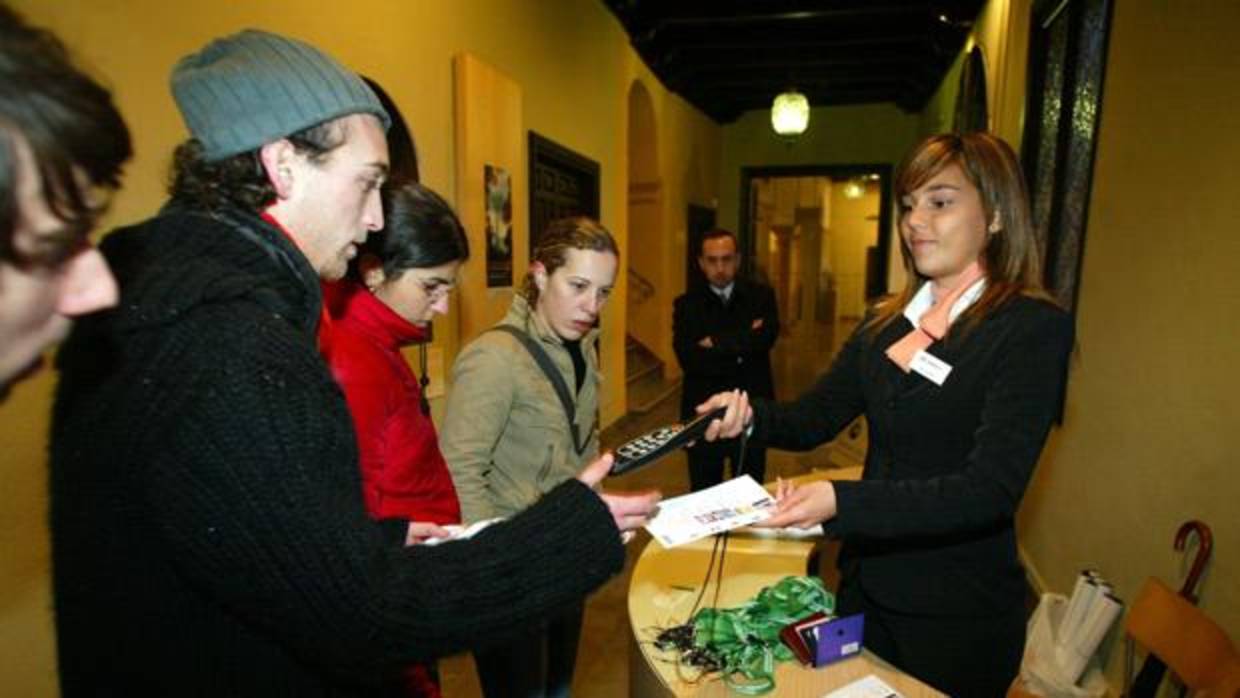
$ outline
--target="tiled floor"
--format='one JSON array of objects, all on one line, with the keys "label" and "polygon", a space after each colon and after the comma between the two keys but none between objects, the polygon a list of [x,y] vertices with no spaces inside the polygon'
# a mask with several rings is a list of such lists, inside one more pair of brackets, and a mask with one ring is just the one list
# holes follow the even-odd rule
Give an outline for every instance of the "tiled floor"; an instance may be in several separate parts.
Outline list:
[{"label": "tiled floor", "polygon": [[[628,557],[624,571],[592,595],[587,604],[572,694],[584,698],[625,698],[628,694],[628,658],[630,629],[627,616],[627,593],[630,575],[637,557],[650,539],[646,532],[641,532],[628,546]],[[797,394],[824,370],[844,334],[819,325],[810,324],[793,329],[777,343],[773,358],[778,395],[791,398]],[[607,489],[624,490],[659,489],[666,498],[688,492],[686,457],[682,452],[670,456],[659,464],[609,481]],[[615,446],[646,431],[678,419],[679,397],[678,393],[650,412],[638,418],[624,418],[603,434],[604,447]],[[481,695],[471,656],[459,655],[442,660],[439,667],[444,695],[448,698],[473,698]],[[797,454],[773,451],[768,454],[767,479],[802,474],[815,466],[826,467],[824,448],[812,452]]]}]

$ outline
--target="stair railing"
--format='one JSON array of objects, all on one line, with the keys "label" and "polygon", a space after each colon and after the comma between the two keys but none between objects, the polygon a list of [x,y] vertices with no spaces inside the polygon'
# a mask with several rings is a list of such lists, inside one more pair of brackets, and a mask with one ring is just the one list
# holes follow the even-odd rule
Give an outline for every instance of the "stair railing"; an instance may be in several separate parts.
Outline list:
[{"label": "stair railing", "polygon": [[627,271],[629,283],[632,290],[630,296],[632,300],[635,304],[640,304],[645,302],[655,295],[656,291],[654,284],[641,274],[630,267]]}]

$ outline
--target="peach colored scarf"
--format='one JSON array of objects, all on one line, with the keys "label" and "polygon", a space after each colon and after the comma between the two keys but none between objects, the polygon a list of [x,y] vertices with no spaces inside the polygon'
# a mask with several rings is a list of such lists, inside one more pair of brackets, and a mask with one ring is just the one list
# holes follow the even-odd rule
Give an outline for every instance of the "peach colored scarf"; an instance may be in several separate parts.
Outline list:
[{"label": "peach colored scarf", "polygon": [[935,302],[921,317],[915,328],[887,349],[885,354],[906,373],[910,372],[913,359],[915,355],[943,337],[946,333],[951,321],[951,310],[955,304],[983,275],[980,264],[975,261],[964,272],[958,284]]}]

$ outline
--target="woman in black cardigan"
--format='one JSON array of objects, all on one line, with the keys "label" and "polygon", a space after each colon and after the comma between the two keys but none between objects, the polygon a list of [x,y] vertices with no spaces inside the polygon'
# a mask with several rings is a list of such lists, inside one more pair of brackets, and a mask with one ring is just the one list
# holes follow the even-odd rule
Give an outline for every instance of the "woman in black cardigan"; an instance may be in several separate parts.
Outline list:
[{"label": "woman in black cardigan", "polygon": [[879,304],[843,348],[827,373],[798,400],[788,403],[755,402],[752,410],[743,392],[712,396],[699,410],[727,405],[730,410],[706,438],[737,436],[747,424],[771,447],[805,451],[828,441],[861,413],[868,419],[869,445],[863,479],[857,482],[817,482],[797,488],[781,487],[778,510],[767,526],[824,524],[827,534],[841,539],[839,613],[865,613],[865,647],[951,696],[1001,696],[1017,672],[1025,638],[1024,577],[1017,555],[1014,517],[1060,403],[1073,333],[1071,318],[1044,293],[1026,190],[1017,158],[1006,142],[986,133],[932,136],[914,148],[896,175],[902,253],[909,280],[903,291]]}]

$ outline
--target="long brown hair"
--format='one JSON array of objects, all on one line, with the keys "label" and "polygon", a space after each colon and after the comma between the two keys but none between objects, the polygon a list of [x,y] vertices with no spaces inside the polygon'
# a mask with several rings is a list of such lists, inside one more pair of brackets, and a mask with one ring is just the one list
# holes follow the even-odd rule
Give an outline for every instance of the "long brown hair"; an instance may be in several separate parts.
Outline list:
[{"label": "long brown hair", "polygon": [[[541,236],[535,249],[532,253],[530,263],[532,269],[534,263],[541,263],[548,276],[566,263],[568,250],[586,250],[598,252],[608,252],[619,258],[618,246],[610,233],[599,223],[591,218],[582,216],[555,220],[551,223]],[[526,274],[521,292],[531,308],[535,307],[539,293],[531,271]]]},{"label": "long brown hair", "polygon": [[[1015,295],[1027,295],[1050,300],[1042,285],[1040,252],[1032,221],[1026,184],[1015,151],[1004,141],[986,131],[961,134],[941,134],[927,137],[909,153],[898,169],[895,179],[895,195],[900,201],[950,165],[956,165],[979,191],[986,221],[998,220],[1000,228],[988,237],[980,259],[986,278],[986,287],[981,297],[962,316],[958,325],[966,330]],[[918,273],[903,235],[908,212],[901,203],[898,224],[901,256],[908,280],[902,291],[886,298],[878,304],[867,326],[876,333],[898,317],[927,279]]]}]

